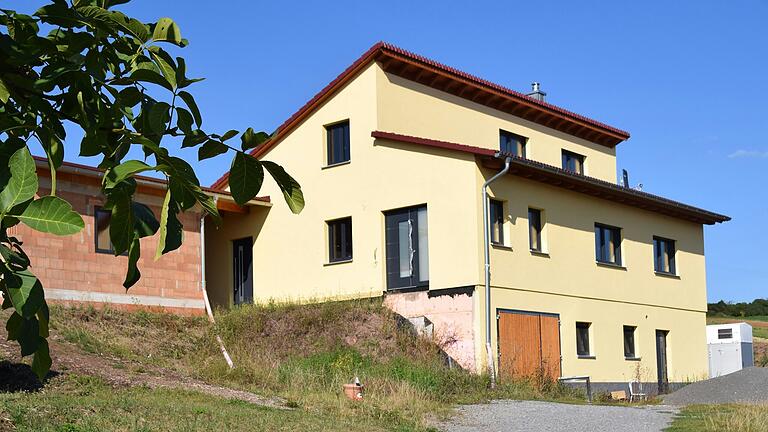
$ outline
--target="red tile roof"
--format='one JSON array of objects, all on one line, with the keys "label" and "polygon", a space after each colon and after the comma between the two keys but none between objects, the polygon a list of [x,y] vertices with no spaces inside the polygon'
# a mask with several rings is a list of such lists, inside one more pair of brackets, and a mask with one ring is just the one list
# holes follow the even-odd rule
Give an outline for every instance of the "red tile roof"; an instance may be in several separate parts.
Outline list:
[{"label": "red tile roof", "polygon": [[[629,138],[629,133],[545,102],[531,98],[521,93],[472,75],[387,43],[380,42],[374,45],[276,129],[270,140],[250,152],[253,156],[260,157],[281,141],[306,118],[373,61],[379,62],[385,71],[459,96],[477,103],[485,105],[578,137],[611,147]],[[216,189],[225,188],[228,180],[227,172],[211,186]]]},{"label": "red tile roof", "polygon": [[[703,224],[711,224],[729,221],[729,217],[648,193],[617,185],[613,183],[564,170],[558,167],[519,157],[512,157],[512,163],[509,173],[518,176],[608,200],[662,214]],[[370,134],[373,138],[432,147],[473,154],[479,158],[485,168],[500,169],[502,164],[501,160],[494,156],[498,153],[493,150],[462,144],[448,142],[381,131],[375,131]]]}]

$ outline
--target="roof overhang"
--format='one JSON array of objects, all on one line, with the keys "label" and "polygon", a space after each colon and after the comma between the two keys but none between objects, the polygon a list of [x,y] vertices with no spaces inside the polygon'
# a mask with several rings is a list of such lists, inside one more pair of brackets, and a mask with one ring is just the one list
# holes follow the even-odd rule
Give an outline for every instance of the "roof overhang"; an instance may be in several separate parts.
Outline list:
[{"label": "roof overhang", "polygon": [[[511,156],[511,163],[509,174],[599,198],[692,222],[709,225],[729,221],[729,217],[638,190],[624,187],[595,178],[566,171],[554,166],[531,160],[508,155],[499,155],[503,157]],[[474,154],[482,167],[499,171],[505,163],[494,150],[461,144],[404,135],[389,132],[373,131],[372,137],[379,139],[426,146]]]}]

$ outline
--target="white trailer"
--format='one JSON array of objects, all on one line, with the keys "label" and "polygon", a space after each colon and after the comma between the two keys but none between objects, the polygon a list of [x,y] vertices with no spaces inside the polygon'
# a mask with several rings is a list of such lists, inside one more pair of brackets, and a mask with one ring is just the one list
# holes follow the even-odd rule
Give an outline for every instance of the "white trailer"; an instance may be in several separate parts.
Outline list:
[{"label": "white trailer", "polygon": [[725,375],[754,365],[752,327],[746,323],[729,323],[731,324],[710,325],[706,326],[708,349],[710,378]]}]

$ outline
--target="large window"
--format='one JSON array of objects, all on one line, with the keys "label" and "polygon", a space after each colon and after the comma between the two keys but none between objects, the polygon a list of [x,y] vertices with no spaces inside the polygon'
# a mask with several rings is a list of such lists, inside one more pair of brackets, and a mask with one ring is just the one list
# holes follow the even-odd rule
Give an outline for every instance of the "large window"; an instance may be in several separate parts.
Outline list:
[{"label": "large window", "polygon": [[347,217],[326,222],[328,229],[329,251],[329,262],[347,261],[352,259],[352,224],[351,217]]},{"label": "large window", "polygon": [[584,174],[584,162],[585,156],[572,152],[566,150],[562,150],[562,168],[565,170],[580,174]]},{"label": "large window", "polygon": [[591,356],[590,347],[590,328],[591,324],[586,322],[576,322],[576,331],[577,353],[578,357],[587,357]]},{"label": "large window", "polygon": [[675,241],[659,237],[653,237],[654,253],[654,269],[656,272],[670,274],[676,274],[675,261]]},{"label": "large window", "polygon": [[618,265],[622,265],[621,252],[621,229],[601,224],[595,224],[595,236],[596,260],[601,263]]},{"label": "large window", "polygon": [[338,123],[332,125],[326,126],[327,136],[327,165],[334,165],[350,161],[350,125],[348,120],[344,122]]},{"label": "large window", "polygon": [[95,250],[97,253],[114,254],[114,249],[110,239],[109,229],[111,218],[111,211],[100,208],[96,208],[94,217],[95,221]]},{"label": "large window", "polygon": [[503,202],[491,199],[489,201],[490,213],[489,211],[490,216],[491,242],[497,245],[504,245],[504,219]]},{"label": "large window", "polygon": [[623,326],[623,336],[624,354],[625,358],[630,359],[634,359],[638,356],[636,354],[635,343],[635,333],[636,327],[632,326]]},{"label": "large window", "polygon": [[500,151],[504,153],[508,153],[522,158],[526,157],[525,147],[527,142],[527,138],[504,130],[500,130]]},{"label": "large window", "polygon": [[386,238],[386,256],[387,288],[391,290],[421,288],[427,289],[429,284],[428,222],[427,206],[419,206],[385,212]]},{"label": "large window", "polygon": [[542,252],[543,249],[542,244],[542,214],[541,210],[530,208],[528,210],[529,234],[529,245],[531,251]]}]

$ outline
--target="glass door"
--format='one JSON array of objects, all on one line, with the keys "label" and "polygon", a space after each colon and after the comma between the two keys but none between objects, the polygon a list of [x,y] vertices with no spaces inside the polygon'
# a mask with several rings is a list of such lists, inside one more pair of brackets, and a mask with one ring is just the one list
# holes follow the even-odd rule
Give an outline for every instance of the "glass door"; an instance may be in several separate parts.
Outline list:
[{"label": "glass door", "polygon": [[386,233],[386,258],[387,290],[428,286],[429,276],[427,206],[420,206],[397,210],[385,213]]}]

